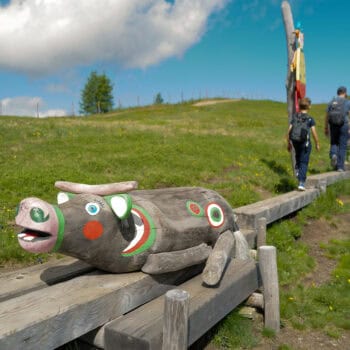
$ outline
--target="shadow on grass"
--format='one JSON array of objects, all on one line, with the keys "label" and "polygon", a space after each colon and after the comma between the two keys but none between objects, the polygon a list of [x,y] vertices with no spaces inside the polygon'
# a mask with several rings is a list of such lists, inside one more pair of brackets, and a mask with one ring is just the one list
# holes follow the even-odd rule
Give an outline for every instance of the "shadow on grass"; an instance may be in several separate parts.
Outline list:
[{"label": "shadow on grass", "polygon": [[321,172],[319,169],[311,168],[310,169],[309,167],[308,172],[313,175],[318,174],[322,173]]},{"label": "shadow on grass", "polygon": [[296,185],[294,179],[289,177],[282,177],[279,182],[279,183],[274,186],[274,189],[276,193],[284,193],[289,192],[295,190]]},{"label": "shadow on grass", "polygon": [[274,160],[270,160],[262,159],[261,161],[265,164],[273,171],[277,174],[279,175],[283,175],[285,176],[289,175],[288,171],[285,168],[285,167],[279,164]]},{"label": "shadow on grass", "polygon": [[280,179],[278,183],[274,185],[274,191],[277,193],[285,193],[291,191],[295,189],[295,182],[293,178],[285,167],[274,160],[272,160],[262,159],[261,161],[266,165],[274,172],[278,175],[279,175]]}]

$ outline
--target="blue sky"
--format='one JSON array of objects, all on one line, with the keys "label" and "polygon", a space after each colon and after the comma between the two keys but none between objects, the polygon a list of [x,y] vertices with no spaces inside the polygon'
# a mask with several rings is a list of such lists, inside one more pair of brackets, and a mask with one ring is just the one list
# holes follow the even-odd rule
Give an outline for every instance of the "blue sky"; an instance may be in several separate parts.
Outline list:
[{"label": "blue sky", "polygon": [[[218,97],[286,100],[285,81],[287,70],[287,56],[286,41],[281,12],[281,0],[176,0],[172,1],[156,0],[49,0],[0,0],[0,97],[2,114],[35,115],[38,105],[41,116],[50,115],[78,114],[80,94],[90,72],[106,73],[114,85],[115,106],[150,105],[159,91],[166,102],[173,103],[194,98]],[[339,85],[349,85],[349,79],[347,59],[350,55],[350,46],[348,38],[350,1],[314,0],[290,0],[295,24],[300,21],[304,30],[307,83],[307,95],[315,102],[327,102],[334,94]]]}]

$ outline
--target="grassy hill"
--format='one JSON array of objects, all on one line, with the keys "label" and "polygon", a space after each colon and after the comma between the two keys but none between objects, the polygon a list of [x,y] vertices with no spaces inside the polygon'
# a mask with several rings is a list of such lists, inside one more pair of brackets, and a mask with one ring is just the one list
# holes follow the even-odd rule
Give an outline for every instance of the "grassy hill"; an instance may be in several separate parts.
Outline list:
[{"label": "grassy hill", "polygon": [[[54,188],[54,181],[61,180],[93,184],[137,180],[141,189],[182,186],[201,186],[214,189],[224,196],[234,208],[295,189],[296,182],[292,174],[290,156],[286,149],[285,136],[288,124],[285,104],[271,101],[254,101],[243,100],[195,107],[191,103],[154,106],[117,111],[109,114],[86,117],[54,118],[40,119],[32,118],[0,117],[0,265],[16,262],[31,263],[37,259],[44,260],[50,255],[35,255],[24,252],[17,244],[14,221],[16,205],[24,198],[34,196],[55,203],[58,190]],[[317,219],[321,228],[337,230],[339,225],[335,215],[350,213],[350,180],[327,189],[327,193],[291,220],[273,224],[268,228],[268,243],[276,246],[278,250],[278,263],[281,292],[281,314],[284,327],[278,349],[290,349],[285,339],[297,339],[298,335],[289,330],[325,329],[325,336],[339,340],[349,328],[348,313],[350,306],[348,291],[350,280],[350,249],[349,238],[323,242],[322,250],[334,261],[332,276],[327,272],[329,279],[319,285],[304,285],[305,276],[316,271],[317,261],[310,254],[310,247],[300,239],[308,225]],[[236,310],[214,330],[214,342],[223,349],[253,348],[260,341],[262,333],[267,339],[275,336],[266,329],[257,334],[250,320],[242,320]],[[321,173],[329,170],[328,141],[323,134],[323,125],[325,105],[314,105],[309,113],[315,118],[321,144],[321,152],[312,151],[309,173]],[[270,344],[266,348],[277,348],[276,344]],[[324,231],[323,239],[328,238],[328,232]],[[319,347],[311,342],[310,348]]]}]

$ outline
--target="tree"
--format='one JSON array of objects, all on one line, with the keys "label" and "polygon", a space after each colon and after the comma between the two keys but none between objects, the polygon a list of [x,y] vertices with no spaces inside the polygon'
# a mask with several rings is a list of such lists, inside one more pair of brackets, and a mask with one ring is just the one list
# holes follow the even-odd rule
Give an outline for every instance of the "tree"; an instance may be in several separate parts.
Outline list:
[{"label": "tree", "polygon": [[96,71],[92,71],[81,93],[80,112],[83,114],[90,114],[105,113],[113,109],[113,105],[113,94],[112,96],[113,87],[110,80],[106,75],[107,74],[98,75]]},{"label": "tree", "polygon": [[161,104],[165,101],[164,100],[161,95],[161,93],[157,93],[157,94],[154,99],[154,104],[156,105]]}]

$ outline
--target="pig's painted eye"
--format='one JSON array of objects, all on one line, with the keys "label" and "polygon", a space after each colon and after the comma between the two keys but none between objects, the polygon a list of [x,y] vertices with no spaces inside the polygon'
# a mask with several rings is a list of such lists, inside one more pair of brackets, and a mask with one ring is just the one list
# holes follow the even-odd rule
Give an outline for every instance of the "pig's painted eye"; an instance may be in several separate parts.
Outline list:
[{"label": "pig's painted eye", "polygon": [[209,223],[212,227],[217,228],[223,225],[225,218],[223,210],[218,204],[214,203],[209,203],[206,208],[206,215],[208,219]]},{"label": "pig's painted eye", "polygon": [[33,207],[30,212],[31,219],[35,222],[37,223],[41,223],[45,222],[49,220],[49,214],[46,215],[42,209],[37,207]]},{"label": "pig's painted eye", "polygon": [[97,203],[91,202],[87,204],[86,203],[85,209],[89,215],[96,215],[98,214],[100,210],[100,206]]}]

